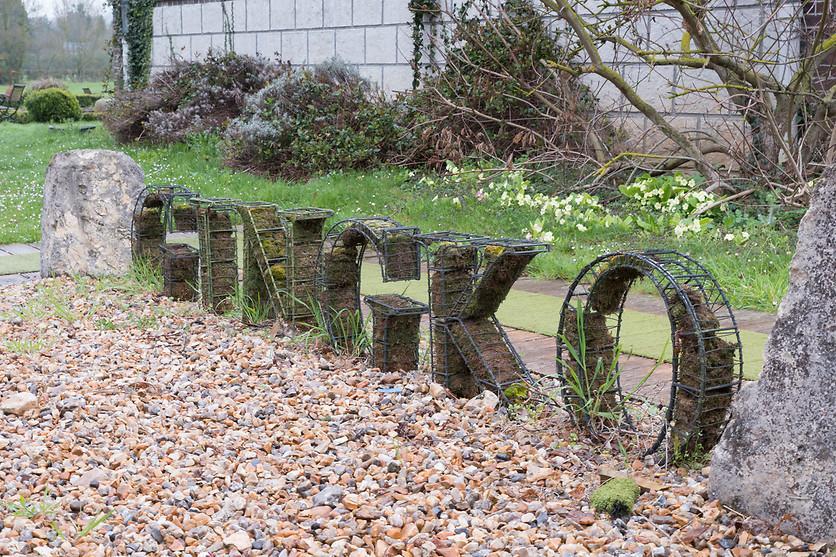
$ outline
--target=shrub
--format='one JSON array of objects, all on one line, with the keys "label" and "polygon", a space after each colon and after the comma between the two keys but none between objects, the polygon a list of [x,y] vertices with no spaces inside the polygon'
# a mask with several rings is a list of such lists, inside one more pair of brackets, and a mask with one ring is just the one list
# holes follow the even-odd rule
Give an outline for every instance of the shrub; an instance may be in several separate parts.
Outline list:
[{"label": "shrub", "polygon": [[565,158],[569,152],[582,152],[596,100],[589,89],[567,73],[546,68],[542,61],[557,61],[568,64],[569,55],[561,50],[558,40],[548,32],[543,15],[527,0],[510,0],[501,4],[502,16],[487,19],[464,8],[458,13],[450,35],[445,38],[444,67],[424,79],[423,88],[408,95],[409,126],[414,136],[414,147],[405,154],[406,162],[424,164],[441,170],[448,160],[460,165],[464,159],[494,158],[506,161],[550,151],[555,158]]},{"label": "shrub", "polygon": [[66,90],[55,88],[49,88],[30,92],[25,99],[25,106],[32,120],[38,122],[59,122],[69,120],[78,120],[81,116],[81,110],[78,102],[74,95]]},{"label": "shrub", "polygon": [[42,89],[55,88],[68,90],[66,84],[62,81],[57,79],[51,78],[46,78],[34,81],[27,84],[28,91],[44,90]]},{"label": "shrub", "polygon": [[282,67],[263,58],[231,53],[223,54],[210,51],[202,62],[178,62],[171,68],[154,76],[149,86],[141,90],[119,93],[105,114],[105,124],[119,142],[142,140],[159,143],[170,143],[184,140],[188,135],[204,132],[219,132],[241,112],[247,95],[261,89],[282,71]]},{"label": "shrub", "polygon": [[312,69],[295,69],[284,74],[265,88],[249,98],[241,116],[231,123],[221,145],[226,164],[270,175],[294,179],[304,178],[312,174],[347,169],[363,169],[375,166],[386,160],[396,148],[401,132],[397,123],[399,115],[395,104],[390,103],[353,69],[334,60]]}]

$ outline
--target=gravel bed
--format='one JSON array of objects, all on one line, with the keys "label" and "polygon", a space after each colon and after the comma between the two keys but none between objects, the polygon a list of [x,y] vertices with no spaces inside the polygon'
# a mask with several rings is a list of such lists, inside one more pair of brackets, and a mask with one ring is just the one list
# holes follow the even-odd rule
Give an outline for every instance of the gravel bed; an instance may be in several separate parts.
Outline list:
[{"label": "gravel bed", "polygon": [[[268,330],[247,328],[235,320],[204,313],[196,305],[89,280],[54,279],[0,287],[0,394],[4,412],[0,417],[0,514],[0,554],[52,556],[171,555],[474,556],[597,555],[802,555],[826,548],[769,532],[761,525],[707,500],[706,470],[666,469],[589,441],[572,429],[563,412],[544,412],[535,419],[519,411],[512,420],[491,394],[460,401],[429,380],[426,372],[384,375],[364,362],[306,349],[290,338],[268,339]],[[629,517],[614,519],[590,510],[587,498],[599,484],[602,465],[624,470],[652,484]],[[97,517],[102,523],[86,533],[82,529]]]}]

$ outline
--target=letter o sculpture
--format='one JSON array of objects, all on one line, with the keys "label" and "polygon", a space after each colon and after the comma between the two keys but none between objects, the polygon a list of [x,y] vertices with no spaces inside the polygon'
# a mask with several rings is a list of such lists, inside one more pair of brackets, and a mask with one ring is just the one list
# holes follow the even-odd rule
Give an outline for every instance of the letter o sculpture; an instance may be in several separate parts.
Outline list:
[{"label": "letter o sculpture", "polygon": [[[583,408],[582,398],[592,393],[597,394],[601,411],[622,408],[619,426],[634,430],[651,441],[646,454],[655,453],[669,434],[673,452],[709,451],[718,441],[728,419],[732,396],[741,387],[743,367],[742,350],[736,320],[725,294],[709,271],[689,256],[673,251],[646,251],[610,253],[597,258],[582,270],[571,285],[562,306],[557,339],[557,370],[563,384],[562,394],[567,407],[575,409]],[[655,288],[664,303],[670,327],[671,367],[670,395],[665,406],[657,405],[657,410],[664,410],[646,432],[640,428],[629,408],[647,408],[654,402],[642,398],[637,392],[625,392],[620,371],[622,363],[613,361],[622,337],[624,304],[631,287],[639,279],[645,279]],[[585,346],[585,366],[579,365],[579,346]],[[589,418],[588,414],[573,412],[573,418],[581,421]],[[587,390],[585,395],[578,395],[578,385]],[[596,374],[593,367],[600,360],[602,364]],[[578,307],[583,311],[583,319],[578,319]],[[583,335],[579,334],[579,323],[583,323]],[[571,387],[566,377],[573,377]]]}]

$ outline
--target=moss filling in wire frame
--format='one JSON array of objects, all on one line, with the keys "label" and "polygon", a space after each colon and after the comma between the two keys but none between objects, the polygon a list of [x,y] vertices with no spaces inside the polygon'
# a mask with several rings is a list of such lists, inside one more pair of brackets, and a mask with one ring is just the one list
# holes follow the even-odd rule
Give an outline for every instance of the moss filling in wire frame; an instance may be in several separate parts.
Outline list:
[{"label": "moss filling in wire frame", "polygon": [[369,296],[364,299],[371,309],[373,320],[373,338],[372,347],[373,365],[384,372],[417,370],[419,357],[420,330],[421,316],[429,311],[429,306],[404,296],[393,294],[385,294],[376,296]]},{"label": "moss filling in wire frame", "polygon": [[150,192],[141,201],[133,216],[134,258],[143,258],[158,265],[161,259],[160,246],[165,242],[166,232],[163,216],[164,210],[164,199],[159,193]]},{"label": "moss filling in wire frame", "polygon": [[246,304],[263,306],[267,310],[263,313],[264,319],[273,319],[277,316],[285,316],[284,302],[288,288],[287,273],[289,249],[288,245],[287,222],[281,215],[279,207],[274,204],[257,202],[238,204],[237,209],[243,222],[244,244],[242,293]]},{"label": "moss filling in wire frame", "polygon": [[[675,347],[678,364],[678,381],[681,386],[677,390],[670,435],[672,445],[679,451],[689,454],[714,447],[719,440],[724,428],[734,392],[735,345],[714,334],[721,326],[715,314],[708,306],[699,290],[692,287],[684,287],[683,291],[695,309],[697,320],[697,328],[680,299],[671,299],[671,314],[679,344]],[[704,365],[700,362],[699,331],[703,331]]]},{"label": "moss filling in wire frame", "polygon": [[163,295],[177,300],[192,301],[197,300],[197,295],[199,255],[198,250],[188,244],[165,244],[160,247],[162,255],[163,279]]},{"label": "moss filling in wire frame", "polygon": [[530,261],[539,254],[548,251],[549,246],[543,243],[524,240],[500,238],[474,240],[473,244],[481,255],[481,260],[468,292],[455,303],[447,328],[453,341],[472,375],[481,389],[489,389],[507,402],[506,389],[514,384],[530,382],[530,374],[495,316],[496,312]]},{"label": "moss filling in wire frame", "polygon": [[324,241],[323,234],[325,221],[334,214],[332,210],[318,208],[295,208],[281,211],[281,215],[287,222],[290,249],[288,263],[283,267],[279,265],[271,267],[271,272],[276,280],[286,280],[287,289],[282,296],[282,303],[287,321],[298,324],[312,324],[315,319],[314,304],[318,303],[319,295],[317,280],[319,256]]},{"label": "moss filling in wire frame", "polygon": [[[693,259],[677,251],[656,251],[615,253],[603,255],[584,267],[570,287],[562,308],[558,337],[577,350],[579,344],[575,304],[579,301],[584,310],[584,325],[588,363],[599,357],[604,359],[604,369],[610,369],[621,336],[623,308],[629,291],[637,280],[644,279],[653,284],[665,305],[670,323],[672,352],[671,367],[672,380],[670,395],[666,401],[646,399],[642,392],[634,390],[624,397],[620,365],[615,371],[619,376],[614,392],[606,394],[602,410],[611,410],[614,406],[630,427],[637,413],[624,411],[627,403],[667,409],[662,424],[655,433],[643,432],[652,439],[646,454],[655,452],[669,434],[674,451],[684,454],[710,450],[719,439],[727,421],[732,398],[742,381],[742,348],[735,318],[724,292],[709,271]],[[569,368],[578,371],[563,341],[558,341],[558,372],[564,377]],[[564,387],[564,398],[569,406],[577,407],[570,389]],[[601,386],[591,382],[590,392]]]},{"label": "moss filling in wire frame", "polygon": [[171,223],[171,230],[174,232],[193,232],[197,230],[197,216],[194,208],[186,198],[175,198],[171,203],[170,207]]},{"label": "moss filling in wire frame", "polygon": [[366,249],[371,244],[376,251],[384,282],[420,279],[420,246],[415,239],[418,229],[414,227],[405,227],[388,217],[366,217],[340,221],[332,226],[327,235],[320,257],[319,281],[320,297],[327,328],[333,345],[345,349],[352,348],[363,331],[357,329],[358,317],[363,316],[360,301],[360,270]]},{"label": "moss filling in wire frame", "polygon": [[432,356],[433,368],[433,380],[448,387],[456,396],[470,398],[477,395],[481,389],[471,373],[465,360],[459,352],[447,324],[448,320],[455,315],[454,309],[459,301],[466,298],[472,291],[472,283],[477,267],[477,249],[473,245],[450,243],[441,243],[430,257],[429,266],[430,280]]},{"label": "moss filling in wire frame", "polygon": [[238,285],[237,235],[233,220],[235,212],[235,204],[234,200],[196,198],[191,201],[196,208],[200,249],[200,279],[201,301],[204,307],[216,313],[221,313],[231,310],[233,306],[232,300]]}]

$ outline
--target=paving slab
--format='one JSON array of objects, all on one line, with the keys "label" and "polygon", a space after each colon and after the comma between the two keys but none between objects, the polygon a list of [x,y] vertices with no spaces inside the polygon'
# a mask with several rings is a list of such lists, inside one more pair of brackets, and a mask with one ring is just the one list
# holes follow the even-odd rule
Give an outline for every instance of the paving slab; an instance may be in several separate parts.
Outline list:
[{"label": "paving slab", "polygon": [[5,255],[25,255],[39,253],[39,248],[31,244],[17,243],[13,244],[0,245],[0,256]]}]

